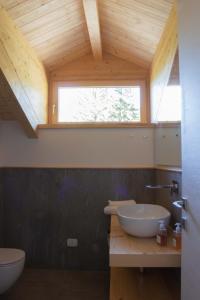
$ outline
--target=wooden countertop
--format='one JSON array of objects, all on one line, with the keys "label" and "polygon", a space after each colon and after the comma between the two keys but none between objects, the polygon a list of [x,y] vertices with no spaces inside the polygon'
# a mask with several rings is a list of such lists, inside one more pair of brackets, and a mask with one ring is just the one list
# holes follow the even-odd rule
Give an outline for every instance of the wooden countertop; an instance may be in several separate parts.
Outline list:
[{"label": "wooden countertop", "polygon": [[139,238],[133,237],[125,233],[121,228],[119,224],[117,216],[111,216],[111,222],[110,245],[109,255],[110,263],[110,267],[181,267],[181,252],[176,250],[172,246],[172,237],[169,237],[167,247],[162,247],[156,244],[155,238]]}]

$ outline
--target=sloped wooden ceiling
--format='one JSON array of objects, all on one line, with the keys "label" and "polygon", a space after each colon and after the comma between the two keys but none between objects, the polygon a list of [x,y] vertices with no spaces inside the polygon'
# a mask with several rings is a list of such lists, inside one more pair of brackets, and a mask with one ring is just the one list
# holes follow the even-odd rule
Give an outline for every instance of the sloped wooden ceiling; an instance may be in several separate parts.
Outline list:
[{"label": "sloped wooden ceiling", "polygon": [[99,3],[101,25],[102,31],[103,47],[104,51],[143,66],[149,67],[152,61],[153,57],[171,10],[173,4],[173,0],[100,0]]},{"label": "sloped wooden ceiling", "polygon": [[[0,0],[0,4],[6,9],[8,13],[23,33],[30,44],[36,51],[39,57],[48,69],[52,69],[85,55],[91,53],[91,47],[82,0]],[[102,45],[103,53],[106,52],[137,64],[147,68],[150,66],[154,54],[173,4],[173,0],[99,0],[98,4]],[[86,0],[91,2],[96,0]]]},{"label": "sloped wooden ceiling", "polygon": [[10,16],[23,33],[30,44],[36,51],[39,57],[47,68],[68,62],[86,54],[90,52],[90,45],[83,7],[82,0],[0,0],[0,2],[7,11]]}]

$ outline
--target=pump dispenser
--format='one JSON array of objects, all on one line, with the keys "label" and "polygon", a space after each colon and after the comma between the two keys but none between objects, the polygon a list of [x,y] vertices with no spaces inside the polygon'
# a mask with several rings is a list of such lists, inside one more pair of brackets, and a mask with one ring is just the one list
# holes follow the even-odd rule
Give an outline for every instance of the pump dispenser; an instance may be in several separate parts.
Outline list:
[{"label": "pump dispenser", "polygon": [[157,243],[161,246],[166,246],[167,244],[167,229],[165,225],[165,221],[164,220],[160,220],[162,221],[159,221],[160,225],[159,227],[159,231],[156,237],[156,239]]},{"label": "pump dispenser", "polygon": [[173,233],[173,246],[176,250],[180,250],[181,248],[181,225],[180,223],[176,223],[175,225],[176,227]]}]

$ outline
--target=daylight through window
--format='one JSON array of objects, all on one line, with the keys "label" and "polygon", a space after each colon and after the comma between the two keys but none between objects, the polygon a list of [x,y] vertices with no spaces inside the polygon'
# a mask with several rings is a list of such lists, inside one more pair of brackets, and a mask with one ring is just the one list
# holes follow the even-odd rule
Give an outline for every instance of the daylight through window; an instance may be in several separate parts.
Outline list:
[{"label": "daylight through window", "polygon": [[164,122],[181,121],[181,89],[180,85],[170,85],[165,88],[162,100],[161,101],[158,109],[157,120],[159,122]]},{"label": "daylight through window", "polygon": [[124,86],[122,87],[118,86],[116,87],[58,87],[57,117],[57,122],[79,122],[83,123],[86,122],[90,123],[103,122],[141,122],[141,86]]}]

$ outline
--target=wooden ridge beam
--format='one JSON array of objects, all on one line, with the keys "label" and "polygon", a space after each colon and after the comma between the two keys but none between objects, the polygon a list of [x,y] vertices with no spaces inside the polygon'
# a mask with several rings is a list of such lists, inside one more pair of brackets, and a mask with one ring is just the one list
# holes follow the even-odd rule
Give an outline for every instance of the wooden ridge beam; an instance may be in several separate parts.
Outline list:
[{"label": "wooden ridge beam", "polygon": [[83,0],[83,4],[86,21],[87,26],[93,55],[96,60],[101,60],[102,58],[102,47],[101,34],[99,17],[98,4],[98,0]]}]

